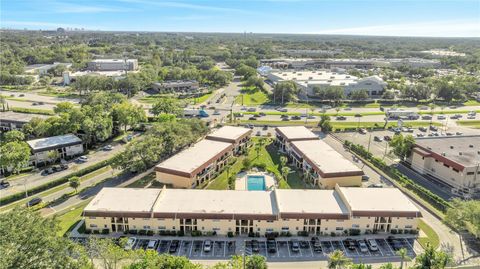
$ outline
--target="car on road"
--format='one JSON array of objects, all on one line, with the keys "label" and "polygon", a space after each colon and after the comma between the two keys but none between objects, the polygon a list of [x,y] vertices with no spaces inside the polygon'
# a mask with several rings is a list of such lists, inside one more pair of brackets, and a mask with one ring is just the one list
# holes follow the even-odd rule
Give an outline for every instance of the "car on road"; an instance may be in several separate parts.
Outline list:
[{"label": "car on road", "polygon": [[424,115],[420,118],[422,118],[422,120],[431,120],[432,118],[432,116],[428,115]]},{"label": "car on road", "polygon": [[457,132],[454,134],[458,135],[462,135],[464,133],[460,132]]},{"label": "car on road", "polygon": [[270,253],[276,253],[277,249],[276,248],[276,243],[275,239],[268,239],[267,242],[267,251]]},{"label": "car on road", "polygon": [[258,253],[259,251],[259,242],[256,240],[252,240],[251,244],[252,248],[252,250],[254,253]]},{"label": "car on road", "polygon": [[474,115],[469,115],[468,114],[467,119],[476,119],[476,116]]},{"label": "car on road", "polygon": [[259,112],[258,115],[264,117],[262,116],[266,116],[266,113],[262,112]]},{"label": "car on road", "polygon": [[107,145],[103,147],[104,152],[105,151],[109,151],[113,149],[113,146],[111,145]]},{"label": "car on road", "polygon": [[381,142],[383,142],[383,138],[379,136],[374,136],[374,141]]},{"label": "car on road", "polygon": [[77,162],[84,163],[88,161],[88,157],[86,156],[81,156],[77,158]]},{"label": "car on road", "polygon": [[367,187],[370,188],[383,188],[383,185],[379,183],[374,183],[376,184],[371,184]]},{"label": "car on road", "polygon": [[265,130],[269,129],[268,128],[267,124],[266,126],[265,124],[262,129]]},{"label": "car on road", "polygon": [[257,131],[256,134],[256,136],[261,136],[261,131]]},{"label": "car on road", "polygon": [[134,237],[130,237],[127,241],[124,247],[125,250],[131,250],[137,241],[138,240]]},{"label": "car on road", "polygon": [[438,127],[434,126],[435,125],[430,125],[429,129],[432,131],[438,131]]},{"label": "car on road", "polygon": [[294,120],[301,120],[301,117],[299,116],[292,116],[291,119]]},{"label": "car on road", "polygon": [[29,207],[37,205],[41,203],[42,201],[42,199],[38,197],[36,197],[32,199],[26,203],[26,206]]},{"label": "car on road", "polygon": [[358,113],[353,116],[357,117],[362,117],[362,115]]},{"label": "car on road", "polygon": [[11,185],[10,184],[9,182],[5,180],[1,180],[0,183],[0,187],[3,188],[7,188]]},{"label": "car on road", "polygon": [[286,112],[289,110],[287,108],[277,107],[276,110],[280,112]]},{"label": "car on road", "polygon": [[358,240],[358,246],[360,250],[360,252],[364,253],[368,253],[368,249],[367,245],[364,240]]},{"label": "car on road", "polygon": [[363,128],[360,128],[359,131],[360,134],[367,134],[367,130]]},{"label": "car on road", "polygon": [[463,115],[457,114],[450,116],[450,119],[460,119],[462,116]]},{"label": "car on road", "polygon": [[146,249],[149,250],[154,250],[156,249],[157,241],[158,240],[149,240],[148,244]]},{"label": "car on road", "polygon": [[422,137],[426,136],[422,133],[419,133],[415,135],[418,137]]},{"label": "car on road", "polygon": [[338,116],[337,115],[336,120],[345,120],[348,119],[344,116]]},{"label": "car on road", "polygon": [[215,111],[214,111],[213,115],[220,115],[221,113],[217,110]]},{"label": "car on road", "polygon": [[180,242],[179,240],[173,240],[169,248],[169,253],[175,253],[177,250],[179,246]]},{"label": "car on road", "polygon": [[437,118],[439,120],[445,120],[446,118],[446,116],[442,115],[438,115]]},{"label": "car on road", "polygon": [[206,240],[204,241],[203,250],[205,252],[210,252],[212,248],[212,241],[210,240]]},{"label": "car on road", "polygon": [[248,108],[247,111],[250,112],[256,112],[256,108],[252,107],[253,108]]},{"label": "car on road", "polygon": [[262,117],[258,114],[254,114],[253,117],[257,118]]},{"label": "car on road", "polygon": [[247,118],[250,120],[256,120],[258,119],[254,116]]},{"label": "car on road", "polygon": [[32,106],[36,106],[40,104],[36,102],[34,102],[33,101]]},{"label": "car on road", "polygon": [[282,121],[289,121],[291,120],[287,117],[288,118],[282,118]]},{"label": "car on road", "polygon": [[317,118],[313,115],[310,115],[306,118],[309,119],[314,119]]},{"label": "car on road", "polygon": [[362,175],[361,180],[364,181],[368,181],[370,177],[367,175]]},{"label": "car on road", "polygon": [[291,250],[294,252],[299,252],[300,250],[300,245],[298,241],[299,240],[292,240],[291,243]]},{"label": "car on road", "polygon": [[368,239],[367,241],[367,245],[371,252],[372,251],[378,251],[378,246],[375,240],[373,239]]}]

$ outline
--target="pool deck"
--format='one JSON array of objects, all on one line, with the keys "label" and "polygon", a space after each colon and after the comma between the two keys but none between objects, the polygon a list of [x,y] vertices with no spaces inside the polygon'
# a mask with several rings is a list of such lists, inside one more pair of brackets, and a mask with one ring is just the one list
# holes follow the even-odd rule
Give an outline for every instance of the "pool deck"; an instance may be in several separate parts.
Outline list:
[{"label": "pool deck", "polygon": [[268,173],[264,172],[245,172],[238,174],[235,183],[235,190],[248,190],[247,183],[247,176],[256,176],[256,175],[260,176],[264,176],[265,180],[266,189],[269,190],[273,189],[275,186],[275,180],[273,174]]}]

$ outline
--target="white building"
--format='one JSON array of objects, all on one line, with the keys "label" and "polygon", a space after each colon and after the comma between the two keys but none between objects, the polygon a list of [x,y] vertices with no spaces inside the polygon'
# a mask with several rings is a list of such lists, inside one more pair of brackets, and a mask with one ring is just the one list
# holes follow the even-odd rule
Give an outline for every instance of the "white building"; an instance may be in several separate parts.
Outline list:
[{"label": "white building", "polygon": [[283,81],[294,81],[301,89],[306,91],[309,96],[315,96],[314,88],[338,87],[344,89],[345,96],[348,96],[351,92],[361,90],[366,90],[370,96],[377,96],[382,94],[387,84],[378,76],[372,76],[364,78],[360,78],[351,75],[328,71],[323,70],[313,71],[303,70],[305,71],[278,71],[270,72],[267,77],[274,83],[277,83]]},{"label": "white building", "polygon": [[70,63],[65,63],[55,62],[52,64],[37,64],[29,65],[25,67],[24,72],[28,74],[41,75],[46,75],[50,69],[55,67],[59,65],[64,65],[67,69],[71,67],[73,65]]},{"label": "white building", "polygon": [[26,141],[31,149],[32,155],[30,160],[33,165],[36,165],[48,162],[50,159],[49,152],[54,151],[58,152],[59,159],[67,159],[83,153],[84,152],[83,143],[81,139],[76,136],[72,134],[63,135],[44,138]]},{"label": "white building", "polygon": [[122,70],[133,71],[138,69],[138,60],[136,59],[97,59],[87,63],[87,69],[93,71],[115,71]]}]

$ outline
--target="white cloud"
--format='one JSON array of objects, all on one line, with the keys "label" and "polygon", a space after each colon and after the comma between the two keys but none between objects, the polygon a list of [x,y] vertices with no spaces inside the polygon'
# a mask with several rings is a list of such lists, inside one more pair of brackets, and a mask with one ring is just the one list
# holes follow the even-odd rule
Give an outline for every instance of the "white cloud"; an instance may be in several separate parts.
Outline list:
[{"label": "white cloud", "polygon": [[313,32],[309,34],[333,34],[356,35],[367,35],[390,36],[414,36],[437,37],[480,37],[480,20],[472,21],[445,21],[427,22],[402,24],[384,25],[380,25],[357,27],[330,29]]},{"label": "white cloud", "polygon": [[59,27],[76,28],[86,28],[82,25],[75,24],[61,23],[46,22],[32,21],[24,21],[8,20],[6,21],[1,21],[2,27],[7,27],[18,28],[23,27],[41,29],[51,29]]},{"label": "white cloud", "polygon": [[121,2],[132,3],[136,4],[149,5],[161,7],[172,8],[176,8],[196,10],[210,11],[227,12],[250,13],[248,11],[240,9],[223,7],[219,7],[206,5],[193,4],[189,3],[169,1],[162,1],[138,0],[118,0]]}]

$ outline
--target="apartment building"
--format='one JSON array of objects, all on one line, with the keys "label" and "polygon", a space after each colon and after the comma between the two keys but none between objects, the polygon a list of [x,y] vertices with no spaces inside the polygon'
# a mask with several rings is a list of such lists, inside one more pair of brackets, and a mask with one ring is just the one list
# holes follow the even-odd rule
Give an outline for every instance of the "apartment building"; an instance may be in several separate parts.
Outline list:
[{"label": "apartment building", "polygon": [[199,89],[199,83],[195,80],[171,80],[173,81],[168,81],[153,83],[152,85],[152,89],[162,93],[188,93],[197,92]]},{"label": "apartment building", "polygon": [[223,126],[210,134],[206,136],[206,139],[211,140],[230,143],[233,144],[233,153],[236,154],[240,153],[244,150],[250,145],[252,130],[248,128],[241,127],[227,126]]},{"label": "apartment building", "polygon": [[205,139],[184,150],[170,158],[162,162],[155,167],[156,174],[156,178],[160,183],[169,184],[176,188],[194,188],[214,178],[216,173],[220,171],[227,164],[228,160],[232,155],[233,143],[228,143]]},{"label": "apartment building", "polygon": [[167,231],[182,231],[187,234],[192,231],[215,232],[220,235],[231,233],[239,235],[246,235],[250,233],[268,234],[273,232],[284,233],[288,232],[295,235],[299,232],[322,235],[341,235],[353,230],[363,233],[368,232],[387,233],[393,230],[400,230],[407,233],[412,231],[416,232],[418,219],[422,216],[418,208],[403,194],[397,188],[345,188],[337,185],[334,190],[293,190],[251,191],[216,190],[160,189],[103,188],[85,208],[83,212],[86,228],[92,230],[101,230],[106,229],[112,232],[122,232],[128,230]]},{"label": "apartment building", "polygon": [[290,156],[294,165],[303,170],[305,181],[317,185],[323,189],[333,189],[336,184],[343,186],[361,186],[361,179],[364,174],[362,170],[323,141],[319,140],[307,140],[303,141],[297,141],[291,142]]},{"label": "apartment building", "polygon": [[25,124],[29,122],[34,118],[47,119],[49,116],[37,114],[21,113],[19,113],[11,111],[6,111],[4,112],[0,112],[0,131],[4,132],[14,130],[20,130]]},{"label": "apartment building", "polygon": [[469,136],[453,136],[426,138],[418,138],[413,148],[412,153],[408,160],[411,165],[411,168],[433,180],[437,181],[442,184],[452,189],[453,192],[466,197],[480,197],[480,135],[471,135]]},{"label": "apartment building", "polygon": [[84,152],[83,143],[81,139],[76,136],[72,134],[66,134],[68,135],[63,135],[44,138],[26,141],[29,146],[32,154],[30,158],[30,162],[34,165],[44,164],[51,161],[51,155],[48,154],[52,151],[58,151],[58,157],[57,161],[60,159],[67,159],[81,154]]},{"label": "apartment building", "polygon": [[138,69],[138,60],[136,59],[97,59],[87,63],[87,70],[94,71],[115,71],[122,70],[133,71]]},{"label": "apartment building", "polygon": [[320,138],[315,134],[303,126],[286,126],[284,127],[278,127],[274,129],[276,134],[274,143],[278,146],[281,151],[288,153],[291,151],[291,143],[295,141],[316,140]]}]

